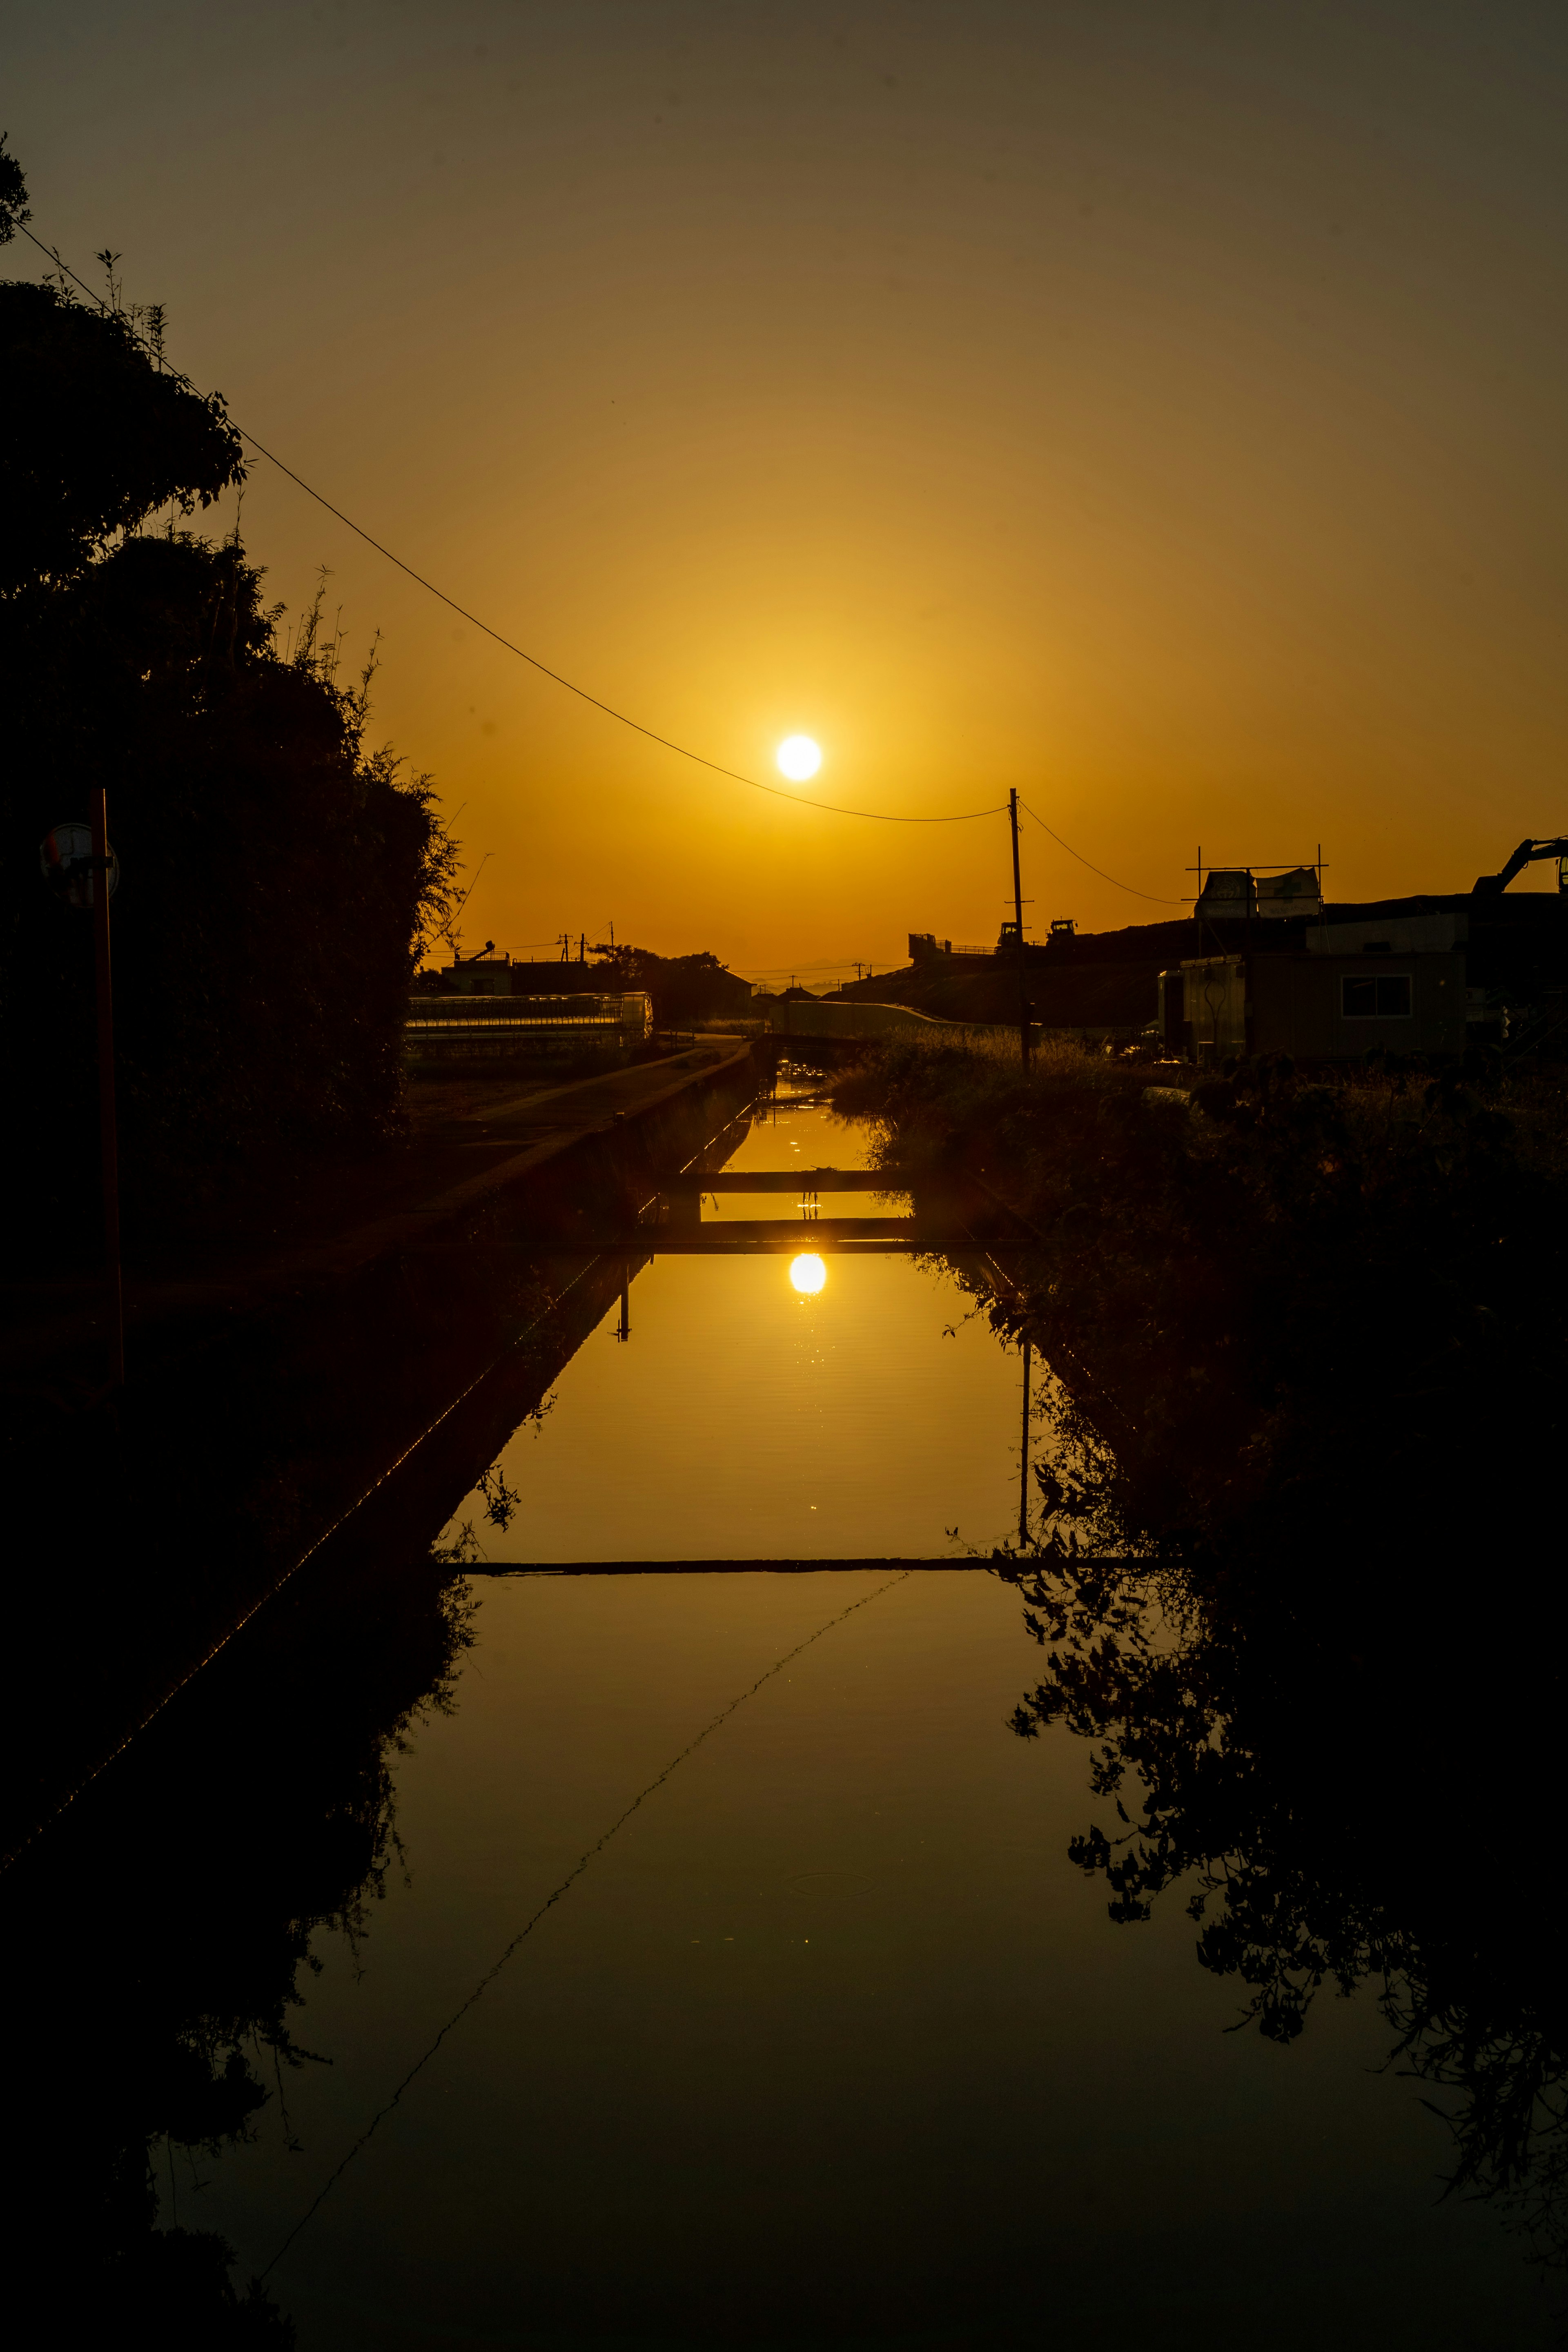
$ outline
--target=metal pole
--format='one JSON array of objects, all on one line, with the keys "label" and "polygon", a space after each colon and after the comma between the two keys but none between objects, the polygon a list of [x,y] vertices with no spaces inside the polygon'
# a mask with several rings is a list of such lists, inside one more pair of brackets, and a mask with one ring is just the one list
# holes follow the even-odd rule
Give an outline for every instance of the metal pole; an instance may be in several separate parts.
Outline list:
[{"label": "metal pole", "polygon": [[1029,1414],[1031,1373],[1032,1342],[1026,1338],[1024,1342],[1023,1356],[1023,1411],[1018,1540],[1021,1552],[1027,1547],[1027,1485],[1029,1464]]},{"label": "metal pole", "polygon": [[114,1073],[108,844],[105,790],[100,783],[91,789],[89,806],[93,893],[100,1129],[104,1262],[108,1309],[110,1386],[117,1389],[124,1384],[124,1328],[120,1228]]},{"label": "metal pole", "polygon": [[1030,1057],[1030,1025],[1024,959],[1024,942],[1022,920],[1021,876],[1017,814],[1017,793],[1016,788],[1009,791],[1009,814],[1014,886],[1019,1004],[1019,1030],[1023,1066],[1027,1072]]}]

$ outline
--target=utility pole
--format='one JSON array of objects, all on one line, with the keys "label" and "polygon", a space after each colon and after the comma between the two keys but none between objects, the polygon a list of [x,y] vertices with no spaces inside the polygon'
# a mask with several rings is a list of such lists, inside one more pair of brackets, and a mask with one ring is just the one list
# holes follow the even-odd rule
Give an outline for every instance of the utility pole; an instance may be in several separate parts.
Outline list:
[{"label": "utility pole", "polygon": [[1014,887],[1021,1055],[1024,1070],[1027,1072],[1030,1061],[1030,1022],[1026,976],[1022,917],[1021,876],[1018,828],[1018,796],[1016,788],[1009,791],[1009,814]]},{"label": "utility pole", "polygon": [[[1202,901],[1205,885],[1202,851],[1200,844],[1197,850],[1198,862],[1196,870],[1198,897],[1194,904],[1194,913],[1196,919],[1196,956],[1202,958],[1205,953],[1204,940],[1205,920],[1202,912]],[[1223,952],[1222,942],[1211,921],[1210,952]],[[1211,881],[1214,869],[1211,863],[1210,871]]]},{"label": "utility pole", "polygon": [[104,787],[100,782],[92,787],[89,804],[92,903],[94,912],[98,1068],[104,1263],[109,1325],[110,1387],[118,1391],[124,1385],[124,1327],[119,1205],[110,925],[110,865]]},{"label": "utility pole", "polygon": [[1023,1402],[1018,1542],[1020,1554],[1027,1549],[1028,1535],[1029,1415],[1032,1360],[1032,1340],[1026,1337],[1023,1345]]}]

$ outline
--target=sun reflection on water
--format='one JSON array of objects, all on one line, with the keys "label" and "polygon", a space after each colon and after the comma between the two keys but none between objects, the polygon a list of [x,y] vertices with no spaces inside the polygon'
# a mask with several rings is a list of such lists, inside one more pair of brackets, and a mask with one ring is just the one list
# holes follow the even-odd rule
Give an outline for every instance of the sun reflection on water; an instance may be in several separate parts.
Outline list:
[{"label": "sun reflection on water", "polygon": [[816,1295],[825,1288],[826,1271],[823,1257],[815,1254],[801,1254],[792,1261],[789,1271],[792,1284],[796,1292],[805,1295]]}]

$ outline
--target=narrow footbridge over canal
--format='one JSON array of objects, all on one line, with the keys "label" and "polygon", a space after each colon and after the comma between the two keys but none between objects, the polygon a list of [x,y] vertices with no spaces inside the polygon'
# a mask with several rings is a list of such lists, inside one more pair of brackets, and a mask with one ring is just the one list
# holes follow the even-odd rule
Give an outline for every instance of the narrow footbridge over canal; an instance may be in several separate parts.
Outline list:
[{"label": "narrow footbridge over canal", "polygon": [[[983,1236],[988,1243],[1027,1236],[1028,1229],[988,1188],[972,1181],[944,1189],[933,1202],[929,1180],[921,1180],[928,1202],[921,1213],[824,1216],[819,1207],[823,1198],[852,1193],[910,1196],[912,1181],[910,1172],[895,1168],[874,1170],[818,1167],[768,1171],[690,1171],[662,1180],[659,1193],[635,1227],[599,1244],[606,1252],[639,1255],[727,1255],[792,1251],[879,1253],[973,1248]],[[784,1194],[795,1200],[800,1217],[702,1219],[704,1199],[736,1194]]]}]

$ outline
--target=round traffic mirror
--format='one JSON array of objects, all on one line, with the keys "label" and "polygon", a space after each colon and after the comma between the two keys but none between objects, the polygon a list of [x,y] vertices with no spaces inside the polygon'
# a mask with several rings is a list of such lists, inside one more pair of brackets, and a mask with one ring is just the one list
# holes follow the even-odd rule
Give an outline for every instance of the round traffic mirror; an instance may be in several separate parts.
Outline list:
[{"label": "round traffic mirror", "polygon": [[[40,843],[40,866],[45,877],[67,904],[89,909],[95,903],[91,828],[84,822],[70,821],[56,825]],[[111,843],[107,845],[108,892],[111,900],[117,888],[120,874],[119,859]]]}]

